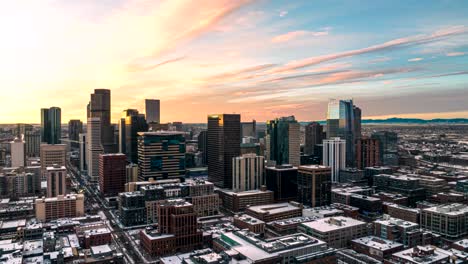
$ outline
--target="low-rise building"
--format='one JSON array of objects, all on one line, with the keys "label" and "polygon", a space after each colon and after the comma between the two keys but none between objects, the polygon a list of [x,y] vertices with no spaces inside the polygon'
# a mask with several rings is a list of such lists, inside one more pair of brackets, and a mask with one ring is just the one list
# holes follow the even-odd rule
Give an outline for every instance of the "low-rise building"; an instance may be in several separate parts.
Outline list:
[{"label": "low-rise building", "polygon": [[330,247],[337,248],[342,248],[350,246],[350,241],[360,237],[367,236],[368,232],[367,225],[366,223],[358,220],[346,217],[333,217],[329,218],[326,218],[306,223],[302,223],[299,227],[300,231],[310,235],[326,242]]},{"label": "low-rise building", "polygon": [[386,261],[389,263],[394,264],[399,263],[429,264],[450,263],[450,254],[447,252],[436,247],[430,246],[419,246],[405,250],[392,254],[391,258]]},{"label": "low-rise building", "polygon": [[235,226],[241,229],[247,229],[251,232],[258,234],[264,234],[265,232],[265,222],[250,216],[246,215],[241,215],[239,216],[234,216],[233,223]]},{"label": "low-rise building", "polygon": [[420,219],[421,210],[417,208],[412,208],[396,204],[387,204],[387,214],[394,218],[396,218],[408,221],[415,223],[419,223]]},{"label": "low-rise building", "polygon": [[85,212],[84,209],[84,194],[68,194],[64,196],[60,195],[56,197],[40,198],[35,200],[35,205],[36,217],[38,220],[46,222],[52,220],[60,218],[68,218],[72,217],[83,216]]},{"label": "low-rise building", "polygon": [[252,206],[258,205],[269,204],[273,203],[274,199],[273,192],[265,189],[264,187],[259,190],[255,190],[242,192],[237,193],[232,191],[233,190],[225,189],[217,190],[222,202],[222,206],[226,209],[232,212],[239,212],[245,210],[249,205]]},{"label": "low-rise building", "polygon": [[294,202],[290,202],[288,203],[271,204],[265,205],[251,206],[247,208],[245,212],[246,214],[256,218],[265,222],[269,222],[277,220],[285,219],[302,216],[302,212],[303,208],[302,204]]},{"label": "low-rise building", "polygon": [[379,260],[382,261],[389,258],[392,254],[404,249],[404,245],[400,243],[372,236],[368,236],[364,237],[358,238],[351,241],[351,248],[357,252],[362,253]]}]

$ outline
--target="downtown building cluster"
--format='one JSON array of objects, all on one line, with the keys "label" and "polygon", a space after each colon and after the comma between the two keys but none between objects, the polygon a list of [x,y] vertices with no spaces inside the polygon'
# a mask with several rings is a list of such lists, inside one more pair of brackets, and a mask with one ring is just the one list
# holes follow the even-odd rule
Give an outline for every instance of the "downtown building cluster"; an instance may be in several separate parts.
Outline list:
[{"label": "downtown building cluster", "polygon": [[119,120],[111,120],[111,90],[97,88],[89,98],[86,123],[74,119],[62,128],[60,107],[41,109],[41,128],[22,124],[17,125],[8,144],[10,154],[0,172],[0,247],[3,260],[55,263],[125,263],[129,262],[192,263],[449,263],[466,263],[468,256],[468,222],[466,177],[458,173],[455,178],[428,168],[427,157],[406,156],[413,151],[402,151],[420,142],[412,141],[401,145],[401,134],[392,129],[378,129],[361,125],[361,109],[351,100],[330,100],[326,121],[300,122],[293,116],[280,117],[264,122],[242,122],[240,114],[209,114],[206,124],[161,123],[160,100],[146,99],[144,114],[137,109],[124,109]]}]

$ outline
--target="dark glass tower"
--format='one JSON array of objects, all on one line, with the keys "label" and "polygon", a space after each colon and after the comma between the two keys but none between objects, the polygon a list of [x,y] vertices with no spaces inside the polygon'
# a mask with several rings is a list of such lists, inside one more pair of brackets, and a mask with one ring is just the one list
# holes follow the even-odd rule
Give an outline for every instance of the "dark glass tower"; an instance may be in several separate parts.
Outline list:
[{"label": "dark glass tower", "polygon": [[315,148],[316,150],[316,145],[321,144],[322,144],[323,136],[323,126],[316,122],[313,122],[308,124],[305,128],[305,139],[304,154],[311,155],[317,155],[320,153],[316,153]]},{"label": "dark glass tower", "polygon": [[[355,107],[353,104],[353,100],[337,100],[331,99],[328,104],[327,127],[327,138],[333,138],[338,137],[346,141],[346,166],[353,167],[355,163],[355,154],[354,156],[355,148],[355,144],[356,135],[355,137],[356,130]],[[360,108],[359,113],[360,115]]]},{"label": "dark glass tower", "polygon": [[100,118],[101,124],[101,143],[104,149],[104,153],[109,153],[116,152],[116,145],[114,142],[114,129],[110,122],[111,116],[111,91],[107,89],[96,89],[92,95],[91,93],[91,98],[90,102],[88,106],[88,117],[95,118],[95,117]]},{"label": "dark glass tower", "polygon": [[68,137],[71,142],[70,146],[71,145],[74,148],[79,148],[79,134],[82,133],[83,133],[83,123],[79,120],[70,120],[68,124],[68,132],[69,136]]},{"label": "dark glass tower", "polygon": [[201,153],[202,157],[202,165],[204,165],[204,167],[207,163],[207,131],[205,130],[201,131],[200,132],[197,139],[198,139],[198,149]]},{"label": "dark glass tower", "polygon": [[380,131],[374,132],[371,136],[371,138],[379,140],[380,148],[380,160],[382,165],[387,166],[398,166],[398,138],[397,133],[389,131]]},{"label": "dark glass tower", "polygon": [[58,107],[52,107],[48,109],[46,108],[41,109],[41,142],[49,144],[60,144],[61,140],[61,109]]},{"label": "dark glass tower", "polygon": [[241,141],[240,134],[240,114],[221,114],[219,115],[209,115],[208,118],[207,143],[207,155],[208,175],[209,181],[213,182],[216,186],[223,188],[232,188],[232,159],[235,157],[240,156],[240,145]]},{"label": "dark glass tower", "polygon": [[144,115],[139,113],[137,109],[128,109],[123,111],[120,127],[120,136],[119,140],[120,144],[120,151],[126,155],[128,160],[133,163],[138,163],[138,132],[144,132],[148,131],[148,126]]},{"label": "dark glass tower", "polygon": [[266,157],[268,162],[274,162],[278,165],[287,164],[291,164],[295,166],[300,166],[300,124],[295,119],[293,115],[288,117],[283,117],[273,120],[267,121],[267,130],[266,143],[267,147],[266,152]]}]

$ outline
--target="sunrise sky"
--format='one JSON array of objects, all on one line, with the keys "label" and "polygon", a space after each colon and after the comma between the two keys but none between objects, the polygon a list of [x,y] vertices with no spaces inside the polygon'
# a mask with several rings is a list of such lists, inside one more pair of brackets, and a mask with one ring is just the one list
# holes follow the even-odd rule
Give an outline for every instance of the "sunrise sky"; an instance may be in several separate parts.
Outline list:
[{"label": "sunrise sky", "polygon": [[112,122],[116,121],[123,109],[136,108],[142,111],[145,97],[161,99],[162,121],[205,122],[208,113],[241,113],[243,120],[255,119],[261,121],[280,116],[293,115],[302,120],[324,120],[328,98],[353,98],[366,117],[468,117],[468,1],[395,1],[305,1],[178,0],[156,1],[130,0],[29,1],[2,1],[0,12],[0,81],[2,113],[0,123],[40,122],[40,107],[61,106],[63,124],[72,118],[85,120],[87,103],[94,88],[107,88],[112,90]]}]

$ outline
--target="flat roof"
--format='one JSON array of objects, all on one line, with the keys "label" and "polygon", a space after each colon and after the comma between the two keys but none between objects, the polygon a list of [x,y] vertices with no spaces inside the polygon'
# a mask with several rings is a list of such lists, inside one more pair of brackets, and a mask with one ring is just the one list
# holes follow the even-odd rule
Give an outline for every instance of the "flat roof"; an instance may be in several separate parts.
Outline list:
[{"label": "flat roof", "polygon": [[[408,249],[393,254],[393,255],[410,262],[411,263],[419,263],[423,264],[438,263],[445,259],[449,260],[449,255],[445,252],[436,247],[432,246],[416,246],[418,247]],[[412,254],[415,250],[419,250],[422,252],[427,252],[424,254]],[[433,251],[433,253],[428,253]]]},{"label": "flat roof", "polygon": [[468,212],[468,206],[458,203],[451,203],[453,204],[448,204],[444,205],[431,207],[423,209],[423,212],[431,212],[449,215],[458,215],[467,214]]},{"label": "flat roof", "polygon": [[279,203],[277,204],[271,204],[263,205],[251,206],[247,208],[248,210],[261,214],[267,213],[269,214],[273,214],[291,211],[296,210],[302,210],[302,209],[289,203]]},{"label": "flat roof", "polygon": [[367,237],[363,237],[356,239],[352,240],[352,243],[353,242],[370,247],[375,249],[384,251],[400,247],[404,246],[403,245],[403,244],[373,236],[365,236]]},{"label": "flat roof", "polygon": [[323,233],[337,230],[344,229],[356,226],[365,225],[367,223],[352,218],[339,216],[337,217],[330,217],[317,220],[310,222],[302,223],[301,225],[305,226],[305,227],[313,229]]}]

